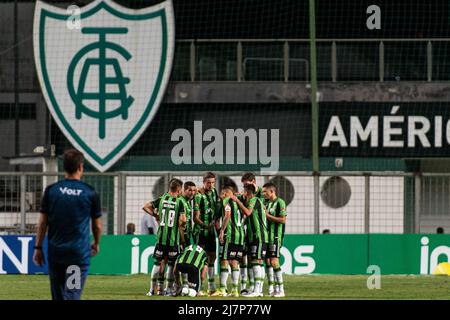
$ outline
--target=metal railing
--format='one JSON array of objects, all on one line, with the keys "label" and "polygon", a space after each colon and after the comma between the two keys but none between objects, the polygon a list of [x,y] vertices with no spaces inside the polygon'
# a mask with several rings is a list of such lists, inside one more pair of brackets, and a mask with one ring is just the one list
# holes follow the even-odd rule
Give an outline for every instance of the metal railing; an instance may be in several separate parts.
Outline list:
[{"label": "metal railing", "polygon": [[[245,62],[252,58],[262,62],[266,59],[279,61],[282,65],[280,73],[276,75],[277,82],[309,82],[310,77],[309,58],[309,50],[305,50],[304,56],[296,56],[292,54],[294,46],[300,44],[309,45],[310,39],[177,39],[176,45],[187,45],[187,61],[180,72],[187,75],[180,78],[174,68],[172,75],[172,81],[192,82],[201,81],[213,82],[218,81],[240,82],[245,81],[264,81],[264,79],[252,79],[245,73]],[[346,61],[341,61],[338,56],[338,50],[342,44],[357,46],[362,43],[370,43],[377,44],[377,61],[361,61],[366,67],[373,63],[378,65],[377,75],[373,75],[371,81],[377,81],[382,82],[387,80],[387,68],[386,44],[399,43],[424,43],[426,53],[422,63],[426,65],[426,69],[421,77],[425,81],[429,82],[438,80],[439,76],[434,73],[436,65],[442,62],[434,60],[435,44],[440,43],[450,43],[450,38],[411,38],[399,39],[378,38],[374,39],[316,39],[317,45],[326,44],[330,47],[326,49],[330,59],[323,63],[327,63],[326,79],[318,80],[335,82],[340,81],[339,67],[343,64],[355,66],[355,62],[351,57]],[[198,50],[201,45],[215,45],[230,44],[234,49],[234,55],[227,58],[234,65],[229,67],[236,70],[228,76],[217,74],[217,78],[226,79],[222,80],[209,79],[205,80],[198,78],[199,70],[198,66],[200,58]],[[246,55],[244,51],[245,45],[274,44],[281,45],[281,53],[276,55],[267,51],[263,56]],[[25,73],[20,76],[34,80],[21,84],[21,87],[26,87],[26,92],[34,92],[39,88],[34,75]],[[8,79],[0,77],[0,82],[4,82],[0,87],[3,91],[8,92],[13,89],[8,84]],[[440,54],[445,65],[450,51]],[[368,81],[355,77],[352,81]],[[408,69],[405,59],[398,64],[405,63],[405,69]],[[295,67],[300,61],[302,68]],[[183,59],[176,56],[175,59]],[[388,80],[395,80],[390,77]],[[179,62],[175,60],[175,65]]]},{"label": "metal railing", "polygon": [[[283,74],[281,78],[285,82],[292,81],[289,76],[291,71],[290,64],[298,60],[305,62],[305,81],[309,82],[309,62],[308,58],[291,58],[290,51],[291,46],[300,43],[307,44],[311,41],[308,39],[181,39],[177,40],[177,44],[190,43],[189,56],[189,67],[190,81],[197,81],[196,73],[197,67],[197,46],[207,44],[232,44],[236,46],[236,79],[231,81],[245,81],[246,77],[245,72],[245,63],[250,59],[262,61],[283,61]],[[378,81],[383,82],[385,78],[386,65],[385,46],[386,43],[403,43],[407,42],[414,43],[426,43],[426,62],[427,69],[425,77],[428,82],[433,81],[433,44],[439,42],[450,42],[450,38],[420,38],[398,39],[378,38],[376,39],[316,39],[317,44],[326,43],[330,44],[330,78],[332,82],[338,81],[338,67],[339,63],[337,53],[339,44],[344,43],[348,44],[367,43],[378,43]],[[283,44],[283,52],[282,56],[272,56],[268,53],[266,57],[244,57],[243,52],[243,44],[268,44],[266,43]]]},{"label": "metal railing", "polygon": [[[405,233],[434,232],[438,226],[450,230],[450,200],[448,196],[450,192],[450,174],[418,174],[399,172],[322,172],[318,177],[309,172],[281,172],[276,176],[257,176],[257,184],[262,186],[265,182],[272,181],[278,186],[280,196],[287,201],[288,221],[286,227],[286,233],[320,233],[327,228],[333,233]],[[175,176],[185,181],[190,180],[200,186],[202,182],[201,172],[118,172],[102,174],[88,172],[82,180],[92,185],[100,195],[104,215],[104,234],[124,234],[128,223],[134,223],[138,231],[143,215],[142,207],[145,202],[156,198],[168,189],[168,180]],[[63,177],[59,174],[27,173],[0,173],[0,180],[2,187],[0,191],[0,234],[34,233],[39,212],[40,202],[46,184]],[[242,172],[218,172],[218,177],[227,177],[240,188],[240,179]]]}]

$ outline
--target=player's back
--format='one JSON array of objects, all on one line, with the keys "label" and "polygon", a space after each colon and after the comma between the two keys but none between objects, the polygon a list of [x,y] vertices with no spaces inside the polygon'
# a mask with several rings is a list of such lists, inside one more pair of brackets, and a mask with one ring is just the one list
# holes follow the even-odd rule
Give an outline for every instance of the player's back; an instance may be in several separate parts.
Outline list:
[{"label": "player's back", "polygon": [[247,226],[247,232],[250,233],[249,236],[252,240],[257,240],[261,242],[267,242],[268,238],[267,221],[264,209],[264,205],[263,201],[256,196],[249,200],[249,206],[252,210],[252,215],[246,219],[248,219]]},{"label": "player's back", "polygon": [[159,219],[159,226],[157,234],[157,243],[164,245],[175,246],[180,244],[180,236],[178,223],[181,212],[184,212],[185,207],[181,198],[172,196],[168,193],[166,193],[159,198],[155,204],[157,204]]},{"label": "player's back", "polygon": [[207,255],[205,250],[200,246],[194,244],[187,247],[186,248],[178,258],[177,261],[178,264],[188,264],[192,265],[197,268],[201,269],[203,267],[207,260]]},{"label": "player's back", "polygon": [[49,186],[45,191],[42,203],[42,212],[48,215],[48,223],[49,259],[58,263],[88,263],[90,256],[90,243],[89,234],[90,221],[92,217],[97,218],[100,212],[100,207],[98,195],[93,188],[79,180],[69,179],[65,179]]}]

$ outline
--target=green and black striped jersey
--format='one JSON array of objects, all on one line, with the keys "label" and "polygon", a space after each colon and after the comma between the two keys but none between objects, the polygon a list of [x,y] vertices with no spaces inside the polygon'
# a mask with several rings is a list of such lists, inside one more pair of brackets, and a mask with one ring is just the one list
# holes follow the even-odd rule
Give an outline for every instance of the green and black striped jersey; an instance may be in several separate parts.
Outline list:
[{"label": "green and black striped jersey", "polygon": [[185,214],[185,206],[183,200],[181,196],[177,197],[173,197],[168,193],[166,193],[156,200],[152,201],[152,206],[158,209],[159,221],[159,226],[157,234],[157,243],[163,245],[167,245],[171,246],[180,245],[180,238],[179,219],[181,214]]},{"label": "green and black striped jersey", "polygon": [[[268,220],[269,243],[272,244],[279,240],[283,240],[284,236],[285,228],[285,224],[278,223]],[[286,205],[284,200],[278,197],[274,201],[269,201],[266,208],[269,214],[275,217],[282,217],[287,216],[286,209]]]},{"label": "green and black striped jersey", "polygon": [[242,216],[237,203],[229,198],[225,198],[222,203],[223,210],[222,215],[222,224],[225,217],[226,212],[229,211],[230,213],[230,219],[224,232],[224,237],[226,242],[238,245],[244,245],[244,228],[242,222]]},{"label": "green and black striped jersey", "polygon": [[[194,212],[199,210],[199,218],[205,225],[209,225],[213,220],[213,212],[210,205],[208,198],[205,194],[196,193],[194,197]],[[202,228],[202,226],[196,223],[194,225],[194,234],[201,234],[206,237],[207,237],[211,231],[207,228]]]},{"label": "green and black striped jersey", "polygon": [[194,212],[194,199],[190,199],[190,200],[183,197],[181,197],[184,205],[185,205],[186,222],[185,233],[187,235],[191,234],[192,230],[192,224]]},{"label": "green and black striped jersey", "polygon": [[205,191],[205,194],[208,200],[209,207],[211,208],[211,213],[213,221],[214,220],[219,218],[217,217],[221,214],[219,210],[220,203],[220,199],[217,191],[214,187],[213,189],[209,191]]},{"label": "green and black striped jersey", "polygon": [[[244,217],[243,222],[244,228],[244,232],[246,236],[246,241],[249,242],[253,239],[252,238],[249,232],[249,227],[248,225],[249,217]],[[262,200],[263,204],[265,204],[265,200],[262,191],[262,187],[258,187],[258,188],[254,196],[256,198],[258,198]],[[237,197],[244,205],[244,206],[248,207],[249,200],[248,202],[247,198],[246,200],[243,194],[238,194]]]},{"label": "green and black striped jersey", "polygon": [[192,265],[200,270],[202,270],[205,265],[207,265],[207,255],[203,248],[197,245],[190,245],[184,250],[178,258],[177,261],[178,264],[188,264]]},{"label": "green and black striped jersey", "polygon": [[252,210],[252,214],[247,217],[247,236],[250,243],[255,242],[260,242],[267,243],[268,241],[267,221],[265,213],[265,208],[262,200],[255,196],[249,200],[247,205],[248,209]]}]

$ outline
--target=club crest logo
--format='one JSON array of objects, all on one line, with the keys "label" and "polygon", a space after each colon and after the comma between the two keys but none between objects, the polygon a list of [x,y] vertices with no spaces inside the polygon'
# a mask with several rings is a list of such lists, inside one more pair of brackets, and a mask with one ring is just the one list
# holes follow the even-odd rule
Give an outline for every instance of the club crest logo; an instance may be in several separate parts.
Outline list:
[{"label": "club crest logo", "polygon": [[100,171],[106,171],[130,149],[151,122],[163,98],[169,79],[172,65],[174,48],[174,14],[171,0],[143,9],[135,10],[123,7],[110,0],[97,0],[81,8],[79,15],[79,28],[69,28],[67,22],[73,17],[66,10],[37,1],[34,20],[34,51],[37,73],[45,100],[53,118],[72,145],[82,151],[89,162]]}]

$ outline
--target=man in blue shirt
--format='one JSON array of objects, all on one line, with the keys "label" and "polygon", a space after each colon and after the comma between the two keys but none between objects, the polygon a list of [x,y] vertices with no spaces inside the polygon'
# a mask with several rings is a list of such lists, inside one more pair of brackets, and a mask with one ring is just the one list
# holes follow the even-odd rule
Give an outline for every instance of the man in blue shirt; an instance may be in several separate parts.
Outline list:
[{"label": "man in blue shirt", "polygon": [[[101,209],[99,196],[93,188],[80,180],[84,170],[83,164],[84,160],[83,154],[77,150],[72,149],[65,152],[63,158],[63,163],[65,174],[65,179],[46,187],[42,201],[33,258],[34,263],[38,265],[44,265],[44,255],[41,247],[48,227],[48,265],[52,299],[57,300],[79,300],[87,277],[91,256],[95,256],[99,251],[99,245],[101,233]],[[90,246],[90,235],[89,228],[92,220],[94,243]]]}]

